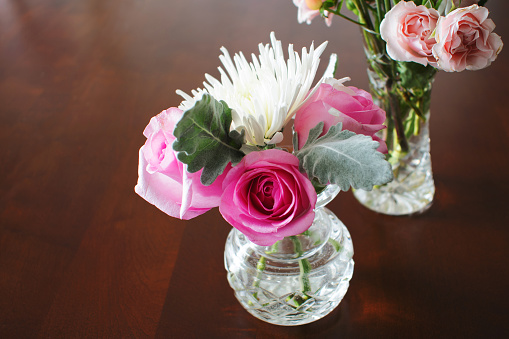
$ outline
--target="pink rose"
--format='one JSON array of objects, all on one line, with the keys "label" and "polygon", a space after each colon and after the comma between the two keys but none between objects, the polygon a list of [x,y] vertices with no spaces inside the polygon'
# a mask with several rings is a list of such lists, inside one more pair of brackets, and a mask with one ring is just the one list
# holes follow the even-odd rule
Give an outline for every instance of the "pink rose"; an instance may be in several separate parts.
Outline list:
[{"label": "pink rose", "polygon": [[503,45],[501,38],[493,32],[495,25],[492,20],[487,18],[489,11],[484,7],[480,7],[475,4],[469,7],[457,9],[451,12],[445,17],[441,17],[437,24],[436,29],[435,38],[437,42],[433,49],[433,54],[438,61],[438,68],[450,72],[468,70],[478,70],[489,66],[496,58],[502,49]]},{"label": "pink rose", "polygon": [[253,242],[262,246],[268,246],[285,237],[299,234],[307,230],[311,225],[314,219],[314,209],[317,199],[317,195],[311,182],[307,176],[299,172],[299,162],[296,156],[287,152],[275,149],[253,152],[245,156],[240,163],[230,170],[223,183],[224,190],[219,207],[221,213],[225,220],[245,235]]},{"label": "pink rose", "polygon": [[145,145],[141,147],[139,154],[138,182],[134,191],[143,198],[170,216],[188,220],[206,212],[210,209],[218,206],[222,192],[222,183],[227,171],[230,167],[209,186],[205,186],[200,183],[201,171],[194,173],[188,173],[184,164],[178,161],[176,152],[172,148],[172,144],[175,139],[172,132],[183,113],[179,108],[169,108],[151,119],[143,133],[147,138]]},{"label": "pink rose", "polygon": [[395,60],[408,62],[412,61],[421,64],[425,66],[429,64],[436,65],[436,60],[432,53],[432,48],[435,43],[435,39],[431,37],[440,16],[437,10],[433,9],[429,9],[423,5],[417,6],[412,2],[400,1],[386,14],[380,25],[381,38],[387,42],[387,51],[390,57]]},{"label": "pink rose", "polygon": [[[294,5],[298,8],[298,22],[301,23],[306,22],[307,24],[311,24],[311,22],[315,17],[320,15],[320,11],[318,10],[323,2],[322,0],[293,0]],[[328,16],[325,19],[327,26],[331,27],[332,19],[333,15],[326,11],[324,13]]]},{"label": "pink rose", "polygon": [[341,81],[333,79],[326,79],[312,96],[296,113],[294,123],[294,128],[298,135],[298,145],[299,149],[303,147],[308,137],[310,129],[316,126],[319,122],[323,121],[324,125],[323,136],[327,132],[332,125],[342,122],[344,130],[349,130],[355,133],[370,136],[380,144],[377,150],[383,153],[387,153],[387,147],[384,141],[374,134],[385,128],[384,123],[386,116],[385,111],[373,103],[371,95],[365,91],[351,86],[347,87],[342,85]]}]

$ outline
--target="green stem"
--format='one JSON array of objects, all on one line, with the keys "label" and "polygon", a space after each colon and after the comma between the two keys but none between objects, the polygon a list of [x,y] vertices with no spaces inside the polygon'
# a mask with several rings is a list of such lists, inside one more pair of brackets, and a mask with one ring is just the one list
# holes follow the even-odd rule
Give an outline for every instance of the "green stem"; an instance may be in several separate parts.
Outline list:
[{"label": "green stem", "polygon": [[329,238],[328,241],[334,248],[336,252],[339,252],[340,251],[342,247],[340,243],[336,240],[332,238]]},{"label": "green stem", "polygon": [[392,6],[391,5],[391,0],[384,0],[385,13],[386,13],[391,10]]},{"label": "green stem", "polygon": [[[261,277],[262,273],[265,269],[266,262],[266,258],[262,256],[261,256],[257,264],[257,274],[255,279],[253,283],[253,287],[258,288],[260,285]],[[258,293],[257,291],[253,293],[253,297],[257,300],[259,300],[258,297]]]},{"label": "green stem", "polygon": [[[253,282],[253,287],[258,288],[260,285],[261,280],[264,269],[265,271],[266,265],[266,258],[263,256],[261,256],[256,266],[257,272],[255,280]],[[266,252],[268,255],[277,251],[278,243],[280,242],[277,242],[271,246],[270,251]],[[253,297],[258,300],[258,292],[253,292]]]},{"label": "green stem", "polygon": [[379,31],[379,27],[374,26],[366,4],[364,1],[355,0],[354,3],[357,9],[359,18],[361,22],[364,22],[367,28],[372,31],[377,32]]},{"label": "green stem", "polygon": [[397,86],[396,90],[406,104],[407,104],[413,109],[417,116],[424,120],[426,119],[422,110],[418,107],[419,103],[420,102],[415,103],[411,100],[410,96],[406,90],[398,87]]},{"label": "green stem", "polygon": [[[311,285],[309,279],[309,274],[312,269],[308,259],[304,258],[299,260],[299,266],[300,270],[299,279],[302,293],[306,295],[306,293],[311,291]],[[290,238],[294,245],[294,249],[296,253],[299,257],[303,255],[302,244],[297,236],[291,236]]]},{"label": "green stem", "polygon": [[333,9],[327,9],[328,12],[338,16],[352,23],[356,24],[360,26],[365,27],[365,24],[362,23],[358,21],[352,19],[344,15],[340,12],[340,9],[335,10]]},{"label": "green stem", "polygon": [[300,277],[299,275],[301,288],[303,294],[308,294],[306,293],[311,292],[311,286],[309,278],[309,272],[310,274],[312,268],[308,260],[309,259],[301,259],[300,261],[299,259]]},{"label": "green stem", "polygon": [[402,120],[400,116],[400,113],[398,101],[393,92],[392,88],[393,84],[393,79],[388,77],[387,82],[387,91],[390,109],[390,113],[395,126],[396,132],[401,150],[401,152],[406,153],[409,151],[409,147],[407,137],[406,139],[405,131]]},{"label": "green stem", "polygon": [[383,19],[385,15],[385,9],[382,3],[382,0],[376,0],[376,5],[377,13],[376,24],[379,28],[380,23]]}]

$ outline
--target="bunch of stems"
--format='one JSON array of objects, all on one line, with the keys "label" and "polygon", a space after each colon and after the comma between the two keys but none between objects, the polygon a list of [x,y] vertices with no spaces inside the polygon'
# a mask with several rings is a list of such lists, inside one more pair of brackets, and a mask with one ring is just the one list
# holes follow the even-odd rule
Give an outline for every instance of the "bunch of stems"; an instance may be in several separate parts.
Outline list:
[{"label": "bunch of stems", "polygon": [[411,137],[420,133],[422,123],[426,121],[429,108],[432,83],[437,70],[430,65],[424,66],[416,63],[395,61],[387,54],[385,41],[380,36],[380,24],[387,13],[397,1],[383,0],[348,0],[349,8],[357,15],[357,20],[348,17],[341,13],[343,6],[347,1],[341,0],[330,2],[334,7],[325,10],[330,13],[341,17],[360,26],[363,38],[366,57],[368,65],[368,75],[370,79],[370,89],[376,103],[387,112],[386,127],[384,138],[388,147],[388,160],[394,165],[410,151],[409,141]]}]

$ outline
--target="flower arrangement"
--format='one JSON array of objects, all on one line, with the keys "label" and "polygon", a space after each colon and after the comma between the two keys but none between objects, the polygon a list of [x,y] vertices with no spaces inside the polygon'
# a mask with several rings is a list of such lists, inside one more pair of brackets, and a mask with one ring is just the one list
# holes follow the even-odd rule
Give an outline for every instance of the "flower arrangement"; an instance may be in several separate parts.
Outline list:
[{"label": "flower arrangement", "polygon": [[[356,198],[367,207],[378,212],[395,215],[410,214],[426,210],[433,200],[435,189],[432,174],[429,148],[429,120],[432,85],[437,71],[456,72],[482,69],[490,65],[501,51],[503,46],[501,37],[494,33],[495,25],[489,17],[488,9],[483,6],[487,0],[416,0],[412,1],[394,0],[292,0],[298,8],[298,21],[310,23],[315,17],[322,16],[329,27],[333,17],[338,16],[360,26],[368,68],[370,87],[375,103],[387,112],[386,127],[381,136],[387,146],[388,160],[393,166],[394,180],[389,184],[376,188],[370,192],[354,191]],[[350,11],[357,17],[344,15],[345,9]]]},{"label": "flower arrangement", "polygon": [[[177,91],[184,99],[178,107],[169,108],[152,118],[143,132],[147,139],[139,153],[139,176],[135,191],[146,200],[170,216],[182,219],[191,219],[217,206],[224,219],[258,245],[268,246],[286,237],[301,234],[312,225],[317,194],[330,184],[337,184],[344,192],[351,187],[370,190],[373,186],[386,183],[392,179],[392,171],[382,152],[386,151],[385,143],[374,135],[383,127],[385,112],[374,104],[369,93],[343,84],[348,78],[337,80],[331,77],[325,77],[312,87],[325,42],[317,48],[303,49],[300,56],[289,44],[287,61],[284,56],[282,46],[272,32],[270,45],[259,44],[260,54],[248,62],[242,53],[235,54],[232,59],[224,47],[220,59],[225,69],[219,68],[221,80],[205,75],[204,89],[193,90],[191,95]],[[283,140],[283,129],[294,118],[293,151],[279,146]]]},{"label": "flower arrangement", "polygon": [[[408,149],[407,138],[417,132],[415,118],[425,119],[422,113],[422,97],[407,88],[422,88],[423,84],[430,83],[437,70],[456,72],[467,70],[478,70],[489,66],[501,51],[503,46],[502,38],[494,33],[495,25],[492,20],[488,18],[489,10],[483,6],[488,0],[417,0],[413,1],[389,0],[292,0],[298,8],[298,21],[310,23],[316,16],[322,16],[330,27],[333,15],[341,17],[357,24],[362,28],[365,41],[366,52],[370,66],[379,78],[391,78],[395,80],[389,90],[403,98],[406,105],[415,108],[413,117],[395,115],[394,123],[398,130],[398,152],[406,153]],[[344,6],[357,16],[358,20],[352,19],[344,14]]]},{"label": "flower arrangement", "polygon": [[[403,0],[292,0],[298,8],[298,21],[310,24],[312,19],[319,15],[325,18],[327,25],[331,25],[332,15],[340,16],[359,25],[365,30],[379,36],[386,42],[387,52],[392,59],[398,61],[415,62],[425,66],[430,65],[437,69],[450,72],[457,71],[482,69],[490,65],[496,58],[502,49],[503,45],[501,38],[493,32],[495,26],[492,20],[488,18],[489,12],[484,5],[488,0],[417,0],[413,1]],[[357,22],[342,13],[343,4],[359,17]]]}]

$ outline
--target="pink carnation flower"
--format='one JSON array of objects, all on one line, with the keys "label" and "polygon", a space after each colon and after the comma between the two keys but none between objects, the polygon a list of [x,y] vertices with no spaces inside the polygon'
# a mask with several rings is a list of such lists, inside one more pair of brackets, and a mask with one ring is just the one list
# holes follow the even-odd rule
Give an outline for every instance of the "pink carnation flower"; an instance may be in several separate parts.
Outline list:
[{"label": "pink carnation flower", "polygon": [[480,7],[476,5],[463,8],[459,8],[451,12],[445,17],[441,17],[437,24],[435,38],[437,42],[433,47],[433,54],[438,61],[438,68],[450,72],[468,70],[478,70],[489,66],[496,58],[502,49],[503,45],[501,37],[493,32],[495,25],[491,19],[488,19],[489,11],[484,7]]},{"label": "pink carnation flower", "polygon": [[417,6],[412,2],[400,1],[385,16],[380,26],[381,38],[387,42],[387,52],[392,59],[399,61],[414,62],[419,63],[425,66],[429,64],[436,66],[436,60],[432,52],[432,48],[435,43],[435,39],[431,37],[440,16],[437,10],[433,9],[429,9],[423,5]]},{"label": "pink carnation flower", "polygon": [[200,181],[201,171],[194,173],[188,173],[184,164],[178,161],[176,152],[172,148],[172,144],[175,139],[173,131],[183,113],[179,108],[169,108],[151,119],[143,133],[147,138],[139,153],[138,183],[135,187],[135,192],[143,198],[170,216],[182,219],[190,219],[206,212],[210,209],[218,206],[222,192],[222,183],[227,171],[230,167],[209,186],[202,185]]}]

